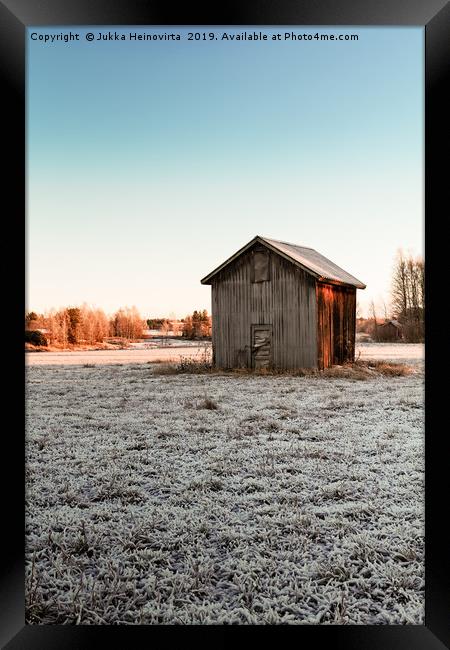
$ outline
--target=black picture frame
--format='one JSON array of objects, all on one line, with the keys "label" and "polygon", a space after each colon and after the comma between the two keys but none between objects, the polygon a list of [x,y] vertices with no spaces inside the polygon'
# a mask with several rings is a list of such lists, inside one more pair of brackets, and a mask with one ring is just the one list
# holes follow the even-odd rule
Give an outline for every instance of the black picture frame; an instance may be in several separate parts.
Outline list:
[{"label": "black picture frame", "polygon": [[[172,3],[157,3],[150,0],[95,0],[73,3],[61,0],[4,0],[0,5],[0,60],[3,96],[3,141],[7,143],[3,176],[3,214],[4,240],[15,253],[9,260],[3,283],[8,316],[4,343],[11,358],[4,364],[4,410],[12,412],[11,425],[3,427],[3,557],[0,587],[0,643],[9,650],[32,648],[84,648],[110,641],[131,649],[141,643],[156,644],[157,633],[167,643],[195,641],[196,645],[219,641],[228,642],[237,635],[245,641],[254,640],[255,633],[283,635],[304,647],[323,645],[337,649],[382,650],[436,650],[450,646],[449,587],[449,543],[444,529],[448,513],[449,482],[446,416],[446,332],[444,316],[438,309],[442,306],[445,252],[441,229],[445,222],[449,186],[446,136],[450,112],[445,75],[450,62],[450,5],[443,0],[393,0],[388,4],[373,0],[309,0],[296,2],[284,0],[243,5],[225,4],[202,12],[197,4],[185,4],[177,10]],[[23,412],[24,391],[21,330],[25,305],[22,297],[26,262],[23,244],[25,237],[25,77],[26,27],[33,25],[92,25],[284,25],[425,26],[425,255],[427,260],[425,469],[426,477],[425,500],[426,505],[425,626],[284,626],[256,628],[252,626],[159,626],[31,626],[24,623],[24,508],[25,490],[23,420],[16,415]]]}]

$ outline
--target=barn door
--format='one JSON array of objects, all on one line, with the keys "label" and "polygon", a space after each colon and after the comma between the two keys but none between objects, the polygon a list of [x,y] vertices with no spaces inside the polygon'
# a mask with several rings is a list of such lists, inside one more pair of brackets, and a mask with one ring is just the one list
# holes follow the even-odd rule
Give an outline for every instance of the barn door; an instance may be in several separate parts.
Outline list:
[{"label": "barn door", "polygon": [[258,369],[267,368],[271,366],[272,360],[272,325],[251,325],[251,338],[252,344],[251,348],[252,352],[252,368]]}]

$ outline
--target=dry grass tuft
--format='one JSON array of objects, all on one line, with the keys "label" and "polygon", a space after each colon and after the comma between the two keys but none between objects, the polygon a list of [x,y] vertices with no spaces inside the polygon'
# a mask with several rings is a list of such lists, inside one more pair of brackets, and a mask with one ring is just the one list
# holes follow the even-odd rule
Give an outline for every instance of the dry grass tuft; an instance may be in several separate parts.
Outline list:
[{"label": "dry grass tuft", "polygon": [[171,375],[175,375],[179,374],[179,372],[174,364],[160,363],[157,367],[153,368],[153,374],[158,376]]},{"label": "dry grass tuft", "polygon": [[322,376],[328,378],[341,378],[362,381],[381,375],[381,376],[396,377],[409,376],[414,370],[406,364],[390,362],[382,360],[358,360],[354,362],[342,365],[333,366],[322,371]]},{"label": "dry grass tuft", "polygon": [[347,379],[355,381],[365,381],[378,375],[392,377],[398,377],[409,376],[414,370],[406,364],[375,360],[358,360],[352,363],[333,366],[320,371],[312,368],[304,368],[288,370],[282,370],[274,368],[264,368],[260,369],[244,368],[216,369],[209,361],[198,361],[194,359],[183,359],[177,364],[160,364],[153,368],[153,375],[206,374],[217,376],[233,376],[237,377],[250,376],[271,377],[275,376],[298,377],[314,377],[330,379]]},{"label": "dry grass tuft", "polygon": [[208,354],[204,352],[200,358],[194,358],[183,356],[180,357],[180,361],[177,365],[176,368],[179,373],[187,373],[191,374],[208,373],[212,371],[213,369],[212,363]]},{"label": "dry grass tuft", "polygon": [[[213,367],[208,355],[204,354],[198,359],[182,356],[180,356],[180,361],[177,363],[166,363],[159,361],[160,366],[153,371],[155,375],[166,375],[189,374],[208,374],[213,371]],[[155,362],[148,362],[152,364]]]},{"label": "dry grass tuft", "polygon": [[393,376],[397,377],[402,376],[407,376],[413,373],[413,369],[406,364],[400,363],[390,362],[383,360],[358,360],[353,365],[353,366],[369,371],[374,371],[385,376]]},{"label": "dry grass tuft", "polygon": [[322,376],[325,378],[332,378],[330,379],[342,378],[360,381],[366,380],[373,376],[373,374],[366,370],[355,367],[355,363],[342,366],[334,366],[327,368],[322,371]]},{"label": "dry grass tuft", "polygon": [[216,410],[219,408],[217,403],[213,400],[210,398],[206,397],[197,404],[196,408],[199,409]]},{"label": "dry grass tuft", "polygon": [[387,376],[392,376],[396,377],[403,376],[409,376],[412,372],[412,368],[404,364],[392,363],[382,362],[384,363],[378,363],[376,370],[381,374]]}]

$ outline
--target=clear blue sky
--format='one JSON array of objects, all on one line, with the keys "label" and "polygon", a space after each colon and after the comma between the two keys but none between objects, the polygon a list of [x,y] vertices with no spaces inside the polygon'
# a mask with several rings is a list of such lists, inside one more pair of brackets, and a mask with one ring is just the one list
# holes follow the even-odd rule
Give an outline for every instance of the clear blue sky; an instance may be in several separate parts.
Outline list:
[{"label": "clear blue sky", "polygon": [[[85,301],[111,312],[120,306],[137,305],[143,316],[184,315],[196,308],[210,308],[210,287],[200,286],[200,279],[257,234],[313,247],[367,284],[367,290],[357,292],[363,308],[371,299],[388,301],[391,269],[397,248],[423,254],[424,58],[424,28],[257,27],[265,33],[358,34],[359,41],[279,41],[253,42],[221,41],[221,33],[252,33],[255,28],[92,27],[28,28],[27,80],[27,308],[39,311]],[[182,34],[182,41],[85,41],[86,32],[101,33]],[[79,33],[80,41],[47,43],[31,40],[31,34],[62,34]],[[215,32],[219,40],[192,42],[185,38],[188,31]]]}]

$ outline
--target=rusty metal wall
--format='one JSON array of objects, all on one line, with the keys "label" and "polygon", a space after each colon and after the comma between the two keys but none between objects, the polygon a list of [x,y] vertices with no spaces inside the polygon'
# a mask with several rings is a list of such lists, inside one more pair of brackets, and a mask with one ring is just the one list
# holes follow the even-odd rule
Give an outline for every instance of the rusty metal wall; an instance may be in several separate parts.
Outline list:
[{"label": "rusty metal wall", "polygon": [[318,355],[318,364],[321,369],[328,367],[334,364],[342,364],[354,360],[356,322],[356,288],[327,284],[317,282],[317,305],[318,327],[317,331]]}]

